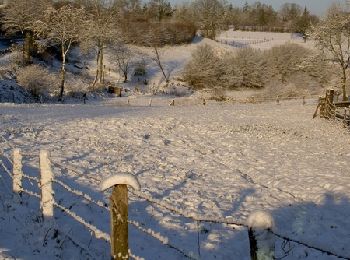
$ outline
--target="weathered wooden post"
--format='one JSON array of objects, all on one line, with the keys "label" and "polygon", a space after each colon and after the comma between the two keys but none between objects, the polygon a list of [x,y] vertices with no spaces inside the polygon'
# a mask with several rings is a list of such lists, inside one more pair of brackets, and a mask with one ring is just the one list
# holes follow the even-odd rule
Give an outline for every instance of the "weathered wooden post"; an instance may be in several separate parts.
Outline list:
[{"label": "weathered wooden post", "polygon": [[335,91],[334,89],[330,89],[329,92],[328,97],[330,104],[333,104],[334,103],[334,99]]},{"label": "weathered wooden post", "polygon": [[152,97],[149,102],[149,105],[151,108],[152,104]]},{"label": "weathered wooden post", "polygon": [[258,211],[253,213],[248,217],[247,223],[249,228],[248,232],[250,244],[250,254],[252,260],[269,260],[275,259],[275,239],[273,235],[270,231],[274,226],[274,222],[272,216],[268,213],[262,211]]},{"label": "weathered wooden post", "polygon": [[101,186],[101,190],[103,191],[112,187],[114,188],[110,197],[110,206],[111,228],[111,259],[129,259],[128,244],[128,191],[127,184],[136,190],[140,190],[140,185],[137,179],[133,175],[129,174],[118,174],[108,178],[102,182]]},{"label": "weathered wooden post", "polygon": [[347,108],[344,108],[344,116],[343,121],[344,127],[347,127],[348,126],[347,115]]},{"label": "weathered wooden post", "polygon": [[306,105],[305,96],[303,96],[303,105]]},{"label": "weathered wooden post", "polygon": [[54,200],[52,186],[53,174],[51,168],[51,164],[49,158],[49,152],[46,150],[40,150],[40,173],[41,177],[40,181],[41,191],[41,201],[40,205],[42,210],[43,216],[45,221],[49,221],[52,220],[54,212]]},{"label": "weathered wooden post", "polygon": [[127,103],[128,107],[130,104],[130,100],[128,96]]},{"label": "weathered wooden post", "polygon": [[21,193],[22,191],[22,179],[23,175],[22,168],[22,159],[21,150],[19,149],[14,149],[13,154],[13,191],[16,193]]}]

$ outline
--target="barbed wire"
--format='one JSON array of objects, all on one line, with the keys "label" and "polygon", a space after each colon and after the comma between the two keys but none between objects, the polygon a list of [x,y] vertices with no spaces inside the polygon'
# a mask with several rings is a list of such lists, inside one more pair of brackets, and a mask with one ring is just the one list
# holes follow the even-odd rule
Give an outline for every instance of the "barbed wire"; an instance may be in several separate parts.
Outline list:
[{"label": "barbed wire", "polygon": [[[226,218],[205,218],[199,217],[192,212],[188,212],[182,211],[175,207],[167,203],[153,198],[149,195],[136,191],[131,191],[135,196],[145,200],[152,204],[181,216],[191,219],[194,221],[201,222],[213,223],[231,225],[243,227],[249,229],[248,225],[244,223]],[[97,239],[102,239],[110,243],[110,236],[84,220],[73,212],[54,201],[54,206],[60,209],[86,227],[94,234]],[[274,231],[268,230],[275,236],[286,241],[292,242],[317,251],[342,259],[350,259],[350,258],[313,245],[282,235]],[[54,179],[53,182],[58,184],[68,191],[75,195],[79,196],[92,203],[109,211],[109,209],[105,202],[93,199],[89,196],[80,191],[75,190],[71,188],[66,184],[60,180]],[[155,238],[161,234],[155,236],[156,232],[150,229],[146,229],[134,221],[129,221],[127,222],[145,233]],[[165,239],[157,239],[162,243],[180,252],[185,256],[191,259],[196,259],[194,258],[183,250],[172,245],[168,242],[164,243]],[[22,192],[40,199],[40,195],[22,188]],[[0,164],[6,173],[12,178],[12,175],[10,171],[4,164],[2,160],[0,160]],[[40,182],[38,178],[23,174],[23,177],[36,182],[40,185]]]}]

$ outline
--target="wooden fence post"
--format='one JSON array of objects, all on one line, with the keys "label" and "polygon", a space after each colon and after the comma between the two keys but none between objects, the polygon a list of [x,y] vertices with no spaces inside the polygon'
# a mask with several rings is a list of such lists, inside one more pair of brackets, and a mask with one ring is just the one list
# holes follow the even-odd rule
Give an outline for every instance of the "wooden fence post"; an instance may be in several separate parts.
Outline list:
[{"label": "wooden fence post", "polygon": [[250,244],[250,254],[252,260],[269,260],[275,259],[275,239],[273,235],[269,230],[273,229],[274,223],[273,219],[270,214],[261,211],[257,211],[250,215],[247,222],[249,228],[248,233]]},{"label": "wooden fence post", "polygon": [[101,190],[103,191],[109,188],[113,187],[112,193],[110,197],[110,206],[111,228],[111,259],[115,259],[119,260],[124,259],[129,259],[128,236],[128,189],[127,185],[129,185],[136,190],[140,190],[140,185],[137,179],[133,175],[129,174],[117,174],[103,181],[101,185]]},{"label": "wooden fence post", "polygon": [[303,96],[303,105],[306,105],[305,96]]},{"label": "wooden fence post", "polygon": [[13,154],[13,191],[17,193],[21,193],[22,189],[22,179],[23,175],[22,168],[22,159],[21,150],[19,149],[14,149]]},{"label": "wooden fence post", "polygon": [[151,108],[152,104],[152,97],[149,102],[149,105]]},{"label": "wooden fence post", "polygon": [[344,127],[347,127],[348,126],[347,117],[347,108],[344,108],[344,116],[343,121]]},{"label": "wooden fence post", "polygon": [[40,205],[43,213],[44,220],[51,220],[53,217],[53,213],[54,209],[53,208],[54,200],[52,186],[53,174],[51,168],[51,164],[49,160],[49,152],[45,150],[40,150],[40,173],[41,177],[40,181],[41,191],[41,201]]}]

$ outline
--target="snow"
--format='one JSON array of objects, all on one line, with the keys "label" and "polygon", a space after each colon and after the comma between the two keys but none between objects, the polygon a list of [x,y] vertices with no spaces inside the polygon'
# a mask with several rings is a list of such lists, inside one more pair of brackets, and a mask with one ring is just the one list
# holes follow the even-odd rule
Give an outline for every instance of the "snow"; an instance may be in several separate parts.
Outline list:
[{"label": "snow", "polygon": [[135,190],[139,190],[142,188],[141,187],[136,177],[130,174],[116,174],[104,180],[101,184],[101,190],[103,191],[112,187],[119,184],[125,184],[130,186]]},{"label": "snow", "polygon": [[[303,107],[302,100],[254,104],[239,104],[208,102],[207,106],[200,105],[197,100],[189,98],[175,99],[175,107],[168,107],[171,99],[163,97],[152,97],[152,107],[149,106],[149,97],[133,97],[129,107],[125,98],[80,104],[0,104],[0,111],[0,177],[0,245],[1,249],[0,257],[34,259],[85,259],[90,258],[109,259],[109,244],[103,239],[96,239],[86,224],[101,234],[109,234],[109,211],[90,201],[103,201],[108,205],[107,194],[101,192],[101,181],[116,173],[127,173],[136,177],[142,185],[142,197],[131,191],[129,203],[129,219],[143,230],[129,223],[130,248],[133,254],[148,259],[186,259],[183,253],[202,259],[249,259],[249,242],[246,228],[233,225],[196,221],[185,216],[193,216],[197,219],[230,219],[245,224],[249,216],[255,211],[268,211],[274,219],[276,232],[283,235],[346,257],[350,257],[350,202],[350,177],[348,171],[350,164],[350,136],[347,129],[323,119],[311,119],[315,108],[315,100],[306,100],[307,104]],[[23,195],[23,204],[15,203],[10,189],[12,181],[6,171],[12,169],[11,155],[14,148],[20,148],[23,156],[23,173],[32,177],[39,176],[39,150],[44,149],[51,151],[51,164],[54,178],[67,184],[74,191],[80,191],[88,197],[75,194],[53,182],[55,201],[76,215],[68,215],[55,206],[54,215],[58,235],[54,237],[54,229],[49,231],[42,226],[38,199]],[[287,243],[276,237],[275,250],[276,257],[284,256],[284,250],[290,251],[284,259],[336,259],[331,256],[295,243]],[[40,190],[34,181],[26,179],[23,183],[24,189],[40,195]],[[178,210],[178,214],[146,200],[147,195]]]},{"label": "snow", "polygon": [[255,229],[271,229],[274,227],[274,223],[273,218],[270,213],[263,211],[257,211],[255,212],[254,212],[249,216],[247,220],[247,224],[250,228]]}]

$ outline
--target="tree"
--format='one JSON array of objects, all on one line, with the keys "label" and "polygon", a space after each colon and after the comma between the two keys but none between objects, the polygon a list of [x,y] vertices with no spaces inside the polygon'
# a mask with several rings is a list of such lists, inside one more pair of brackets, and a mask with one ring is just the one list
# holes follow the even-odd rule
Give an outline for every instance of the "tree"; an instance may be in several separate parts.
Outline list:
[{"label": "tree", "polygon": [[216,55],[215,51],[209,44],[204,44],[197,47],[192,54],[192,58],[190,62],[186,65],[183,73],[184,79],[187,82],[195,88],[200,89],[208,87],[213,88],[219,86],[222,82],[222,77],[224,74],[224,68],[227,66],[222,66],[223,64],[220,58]]},{"label": "tree", "polygon": [[93,85],[94,87],[97,83],[104,84],[104,53],[107,46],[113,43],[118,43],[120,35],[117,25],[117,11],[112,5],[110,6],[102,1],[98,0],[88,0],[86,6],[88,10],[91,15],[91,23],[88,30],[84,40],[85,44],[90,47],[92,46],[96,47],[97,51],[96,63],[97,62],[95,79]]},{"label": "tree", "polygon": [[22,52],[22,61],[24,65],[30,63],[31,58],[31,54],[33,51],[34,40],[33,39],[33,25],[36,20],[43,16],[45,10],[50,6],[48,0],[11,0],[5,7],[3,21],[3,26],[4,30],[11,34],[19,32],[24,36],[24,42]]},{"label": "tree", "polygon": [[124,82],[125,84],[128,80],[128,74],[130,69],[132,54],[130,50],[125,45],[121,44],[120,44],[113,48],[114,51],[113,56],[114,60],[115,58],[116,64],[120,72],[122,72],[122,73],[124,77]]},{"label": "tree", "polygon": [[199,28],[203,31],[205,36],[211,39],[215,39],[217,33],[220,29],[222,25],[222,19],[224,16],[224,10],[225,10],[223,2],[219,0],[196,0],[193,4],[194,11],[199,23]]},{"label": "tree", "polygon": [[83,8],[76,8],[68,4],[64,5],[58,9],[51,8],[47,10],[42,20],[35,22],[35,30],[38,35],[46,39],[49,43],[54,44],[60,45],[62,62],[61,69],[61,79],[59,100],[62,101],[63,99],[65,89],[66,67],[66,57],[73,44],[79,42],[87,28],[87,14]]},{"label": "tree", "polygon": [[338,6],[332,6],[328,11],[326,18],[320,21],[320,23],[312,27],[312,37],[315,41],[320,50],[331,55],[334,62],[338,64],[341,70],[341,85],[343,93],[343,101],[347,100],[346,88],[347,82],[347,71],[349,67],[350,57],[350,17],[349,13],[342,9]]},{"label": "tree", "polygon": [[271,48],[267,53],[268,57],[267,58],[268,66],[270,70],[273,77],[278,77],[282,83],[286,83],[289,76],[293,75],[297,71],[299,66],[303,61],[306,57],[310,55],[310,50],[306,49],[301,46],[296,44],[289,43],[283,45]]}]

